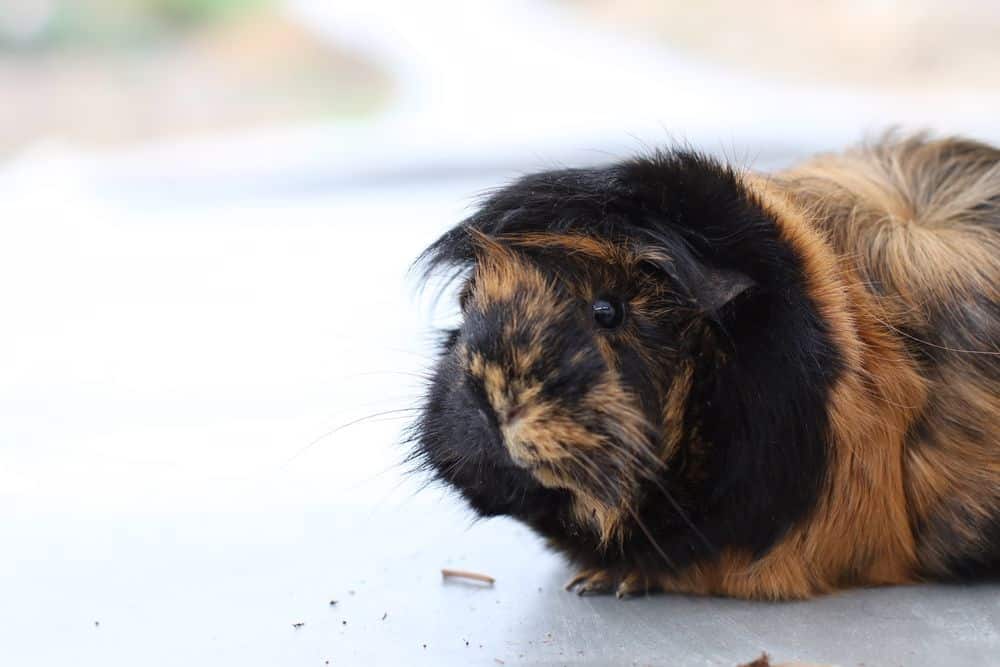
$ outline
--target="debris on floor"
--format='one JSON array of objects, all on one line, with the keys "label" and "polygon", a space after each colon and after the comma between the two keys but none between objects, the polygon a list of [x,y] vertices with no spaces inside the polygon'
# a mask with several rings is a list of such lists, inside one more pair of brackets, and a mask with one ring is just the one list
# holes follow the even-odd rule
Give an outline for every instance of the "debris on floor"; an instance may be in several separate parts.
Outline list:
[{"label": "debris on floor", "polygon": [[760,657],[753,661],[748,663],[743,663],[737,667],[830,667],[830,666],[811,663],[796,662],[780,663],[773,663],[770,661],[770,657],[765,651]]},{"label": "debris on floor", "polygon": [[495,583],[495,579],[491,576],[479,573],[466,571],[443,568],[441,571],[442,577],[446,579],[451,578],[458,578],[482,582],[491,586]]}]

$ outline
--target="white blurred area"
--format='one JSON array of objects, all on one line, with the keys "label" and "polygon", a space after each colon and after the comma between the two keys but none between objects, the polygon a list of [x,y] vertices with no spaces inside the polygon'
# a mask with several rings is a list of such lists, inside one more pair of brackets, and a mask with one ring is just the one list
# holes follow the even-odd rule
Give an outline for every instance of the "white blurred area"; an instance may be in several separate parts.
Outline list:
[{"label": "white blurred area", "polygon": [[0,15],[0,34],[6,39],[16,43],[24,43],[38,35],[52,18],[55,8],[53,0],[9,0],[7,11]]},{"label": "white blurred area", "polygon": [[[66,36],[48,51],[28,44],[69,0],[15,0],[15,11],[4,10],[0,32],[14,36],[13,56],[0,59],[0,111],[0,148],[7,128],[16,128],[8,150],[22,160],[79,157],[98,184],[134,190],[196,190],[202,194],[313,188],[522,170],[560,163],[595,162],[680,140],[746,162],[839,147],[892,126],[1000,139],[996,112],[1000,104],[1000,14],[988,0],[949,3],[919,2],[795,3],[778,0],[750,4],[580,0],[326,2],[315,0],[76,0],[84,6],[124,6],[153,45],[137,48],[118,30],[78,29],[85,38],[133,47],[109,62],[109,48],[86,49]],[[151,17],[186,16],[196,6],[227,7],[248,5],[244,19],[211,23],[171,40]],[[12,65],[36,60],[40,76]],[[134,18],[145,2],[159,10]],[[55,92],[36,81],[47,78],[60,84]],[[276,83],[283,74],[296,83]]]},{"label": "white blurred area", "polygon": [[[401,554],[394,544],[369,556],[360,534],[397,510],[428,507],[427,525],[465,526],[469,517],[455,504],[403,474],[401,428],[414,408],[432,349],[433,325],[449,314],[418,291],[408,266],[425,245],[468,213],[476,194],[531,169],[599,162],[681,141],[751,166],[773,167],[804,153],[836,148],[893,125],[1000,141],[1000,66],[959,78],[946,66],[951,56],[968,73],[970,46],[953,34],[954,53],[933,42],[923,85],[918,64],[884,63],[907,52],[904,30],[920,16],[966,12],[981,28],[1000,25],[990,3],[816,3],[752,4],[786,17],[778,26],[706,3],[425,0],[285,0],[228,0],[3,0],[0,22],[0,520],[10,528],[0,547],[0,588],[14,593],[0,609],[0,664],[215,664],[280,664],[281,650],[256,654],[244,644],[260,607],[289,611],[271,627],[287,632],[294,612],[268,563],[226,551],[226,525],[245,540],[265,514],[255,544],[281,543],[294,552],[300,534],[285,528],[309,513],[325,515],[342,532],[316,533],[333,581],[339,552],[376,567],[381,553]],[[207,630],[187,655],[175,647],[150,661],[144,650],[214,586],[197,560],[202,551],[234,558],[262,578],[260,600],[226,590],[197,611],[239,650],[221,654]],[[832,72],[839,59],[802,43],[852,49],[843,32],[859,28],[872,68],[906,72],[906,86],[873,77]],[[112,643],[93,644],[93,610],[134,623]],[[106,588],[63,565],[88,561],[139,573],[125,581],[108,574]],[[184,590],[194,596],[158,608],[134,591]],[[160,581],[142,574],[148,548],[161,564],[186,563]],[[804,57],[790,69],[780,64],[782,34]],[[122,24],[86,23],[86,7],[122,18]],[[54,628],[71,639],[64,650],[47,649]],[[283,664],[322,664],[316,653]],[[983,59],[1000,61],[998,39]],[[815,17],[842,16],[827,28]],[[115,550],[116,539],[142,546]],[[86,522],[100,523],[97,543]]]},{"label": "white blurred area", "polygon": [[[94,196],[70,171],[8,174],[8,188],[0,188],[8,221],[0,228],[0,279],[5,325],[0,332],[0,507],[22,511],[112,512],[246,510],[335,501],[376,502],[399,484],[403,448],[394,445],[407,413],[376,414],[413,406],[421,384],[415,376],[426,363],[430,331],[421,327],[416,288],[406,271],[416,252],[433,238],[439,221],[462,215],[456,188],[395,188],[392,198],[379,200],[364,192],[276,201],[252,197],[212,204],[146,203]],[[373,414],[373,419],[345,426]]]}]

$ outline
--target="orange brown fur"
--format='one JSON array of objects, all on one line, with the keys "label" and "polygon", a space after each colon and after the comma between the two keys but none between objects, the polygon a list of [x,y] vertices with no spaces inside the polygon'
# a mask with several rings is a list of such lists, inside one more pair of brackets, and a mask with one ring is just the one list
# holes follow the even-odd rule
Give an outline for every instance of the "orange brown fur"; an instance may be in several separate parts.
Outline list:
[{"label": "orange brown fur", "polygon": [[[663,589],[754,598],[806,597],[848,586],[913,582],[926,574],[947,575],[945,561],[962,546],[953,540],[976,541],[984,524],[1000,516],[1000,380],[969,368],[970,354],[998,354],[997,340],[983,340],[976,350],[941,350],[943,368],[939,379],[925,378],[898,332],[927,323],[929,304],[958,305],[975,294],[1000,301],[1000,232],[976,225],[983,216],[1000,217],[1000,154],[971,142],[910,140],[815,160],[770,180],[748,175],[747,182],[773,214],[808,266],[812,293],[848,362],[848,370],[837,386],[830,405],[833,459],[822,498],[813,519],[801,525],[758,561],[738,552],[661,581]],[[930,424],[920,437],[913,436],[918,418]],[[929,525],[948,525],[945,535],[926,530]],[[929,408],[928,394],[947,397]]]}]

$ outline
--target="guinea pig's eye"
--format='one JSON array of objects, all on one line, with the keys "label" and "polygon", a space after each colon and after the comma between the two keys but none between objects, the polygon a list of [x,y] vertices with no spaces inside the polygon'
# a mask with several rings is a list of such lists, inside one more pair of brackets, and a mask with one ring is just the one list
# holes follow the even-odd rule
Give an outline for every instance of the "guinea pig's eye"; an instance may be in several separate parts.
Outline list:
[{"label": "guinea pig's eye", "polygon": [[612,329],[620,326],[624,319],[625,309],[622,303],[609,298],[599,298],[592,303],[591,307],[594,320],[599,327],[607,329]]}]

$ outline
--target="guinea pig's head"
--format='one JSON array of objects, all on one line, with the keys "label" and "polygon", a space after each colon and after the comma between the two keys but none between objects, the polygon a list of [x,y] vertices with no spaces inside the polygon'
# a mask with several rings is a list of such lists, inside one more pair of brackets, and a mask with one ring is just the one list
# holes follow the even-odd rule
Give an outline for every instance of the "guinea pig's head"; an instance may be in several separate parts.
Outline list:
[{"label": "guinea pig's head", "polygon": [[670,438],[663,438],[671,386],[685,380],[673,361],[679,333],[669,311],[685,308],[678,295],[665,288],[651,264],[663,258],[630,243],[571,233],[487,236],[468,230],[472,263],[460,297],[463,322],[449,335],[435,373],[423,419],[423,446],[436,469],[482,512],[520,515],[552,507],[539,497],[554,489],[570,496],[581,519],[596,520],[605,531],[617,524],[611,517],[631,505],[642,480],[655,473],[669,455]]},{"label": "guinea pig's head", "polygon": [[[434,243],[421,258],[427,270],[455,270],[462,321],[445,336],[414,434],[417,456],[440,478],[459,491],[481,515],[511,514],[536,526],[558,522],[593,537],[594,544],[605,545],[627,533],[650,494],[667,493],[673,506],[664,508],[658,522],[683,526],[691,516],[664,518],[669,512],[696,514],[710,478],[723,464],[714,457],[696,402],[711,402],[724,375],[715,376],[708,390],[700,376],[735,352],[733,315],[761,286],[757,275],[767,273],[753,253],[725,250],[739,235],[716,225],[723,217],[762,227],[772,223],[732,172],[696,155],[671,153],[601,169],[567,170],[529,176],[487,198],[477,212]],[[692,231],[690,218],[704,220]]]}]

